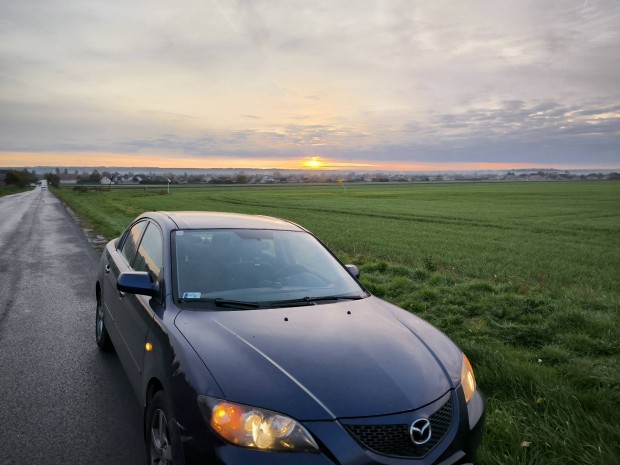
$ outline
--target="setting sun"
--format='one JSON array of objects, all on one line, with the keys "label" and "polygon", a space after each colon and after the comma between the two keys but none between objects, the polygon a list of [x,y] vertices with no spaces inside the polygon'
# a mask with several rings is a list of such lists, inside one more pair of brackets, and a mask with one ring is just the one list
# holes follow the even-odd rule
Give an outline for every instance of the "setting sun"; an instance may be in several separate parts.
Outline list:
[{"label": "setting sun", "polygon": [[319,168],[323,167],[324,164],[321,162],[319,157],[311,157],[311,159],[303,162],[302,164],[304,167],[311,168]]}]

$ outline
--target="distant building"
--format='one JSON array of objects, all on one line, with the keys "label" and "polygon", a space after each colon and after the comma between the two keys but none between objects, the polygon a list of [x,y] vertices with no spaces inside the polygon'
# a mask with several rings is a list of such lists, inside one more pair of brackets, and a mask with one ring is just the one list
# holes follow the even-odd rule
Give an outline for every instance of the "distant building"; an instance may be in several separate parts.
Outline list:
[{"label": "distant building", "polygon": [[109,178],[105,176],[101,178],[100,183],[100,184],[104,185],[108,185],[113,184],[112,180]]},{"label": "distant building", "polygon": [[69,185],[73,184],[77,184],[78,176],[77,174],[58,174],[58,176],[60,180],[60,184]]},{"label": "distant building", "polygon": [[116,179],[116,184],[138,184],[142,181],[143,177],[137,176],[124,175],[122,176],[118,176]]}]

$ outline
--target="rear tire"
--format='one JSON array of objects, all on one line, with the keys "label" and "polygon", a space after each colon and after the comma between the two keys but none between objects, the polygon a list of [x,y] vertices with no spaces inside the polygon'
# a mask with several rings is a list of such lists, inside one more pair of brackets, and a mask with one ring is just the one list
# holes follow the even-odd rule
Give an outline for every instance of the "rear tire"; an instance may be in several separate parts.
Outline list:
[{"label": "rear tire", "polygon": [[105,323],[104,312],[104,308],[102,296],[99,295],[97,298],[96,319],[96,342],[99,349],[103,351],[108,352],[113,350],[113,346],[106,328]]},{"label": "rear tire", "polygon": [[184,461],[181,446],[180,436],[177,425],[169,411],[163,390],[157,391],[153,397],[147,407],[146,425],[146,443],[147,465],[183,465]]}]

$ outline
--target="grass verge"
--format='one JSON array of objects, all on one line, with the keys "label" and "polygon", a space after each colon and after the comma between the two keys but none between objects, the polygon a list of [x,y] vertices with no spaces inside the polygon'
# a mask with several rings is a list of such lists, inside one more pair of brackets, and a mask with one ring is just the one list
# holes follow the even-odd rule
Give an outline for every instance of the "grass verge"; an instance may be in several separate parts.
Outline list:
[{"label": "grass verge", "polygon": [[33,188],[19,188],[12,186],[0,186],[0,197],[7,195],[10,195],[18,193],[28,191],[26,190],[30,190]]}]

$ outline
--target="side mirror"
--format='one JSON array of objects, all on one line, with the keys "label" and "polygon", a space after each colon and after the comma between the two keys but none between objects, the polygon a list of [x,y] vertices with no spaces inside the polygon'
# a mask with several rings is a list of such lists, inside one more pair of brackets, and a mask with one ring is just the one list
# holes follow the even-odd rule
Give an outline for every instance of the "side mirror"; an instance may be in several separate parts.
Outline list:
[{"label": "side mirror", "polygon": [[357,266],[350,264],[345,265],[345,266],[349,272],[354,278],[358,279],[360,275],[360,272]]},{"label": "side mirror", "polygon": [[135,294],[154,296],[158,293],[158,283],[152,283],[150,278],[147,272],[125,272],[120,274],[117,280],[117,289],[120,291]]}]

